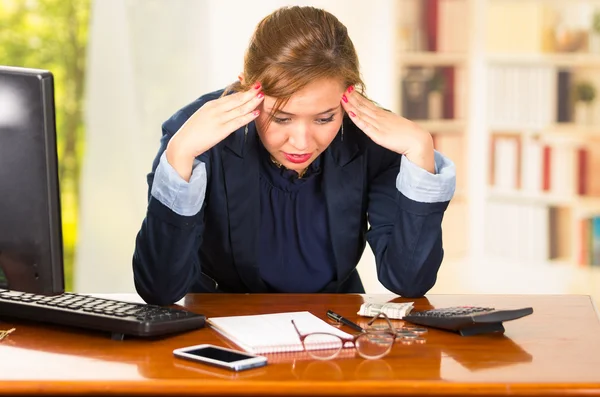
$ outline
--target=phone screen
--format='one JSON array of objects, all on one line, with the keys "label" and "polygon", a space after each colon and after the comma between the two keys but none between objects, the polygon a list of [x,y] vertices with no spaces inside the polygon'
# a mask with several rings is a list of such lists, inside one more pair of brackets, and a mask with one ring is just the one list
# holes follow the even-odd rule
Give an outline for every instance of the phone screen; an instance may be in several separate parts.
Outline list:
[{"label": "phone screen", "polygon": [[252,356],[245,355],[241,353],[237,353],[219,349],[214,347],[205,347],[186,351],[186,353],[192,355],[216,360],[224,362],[230,363],[254,357]]}]

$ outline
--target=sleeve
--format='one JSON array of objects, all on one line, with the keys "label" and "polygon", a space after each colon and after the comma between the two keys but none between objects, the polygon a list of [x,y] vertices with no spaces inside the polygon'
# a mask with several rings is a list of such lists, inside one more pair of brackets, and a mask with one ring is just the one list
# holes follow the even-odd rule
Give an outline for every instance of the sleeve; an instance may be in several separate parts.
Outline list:
[{"label": "sleeve", "polygon": [[[413,176],[406,159],[395,153],[385,150],[375,156],[380,160],[375,172],[370,177],[368,200],[368,219],[370,227],[366,237],[374,253],[379,281],[392,292],[410,298],[423,296],[434,286],[443,257],[442,234],[441,226],[444,213],[452,195],[445,189],[453,190],[453,182],[432,183],[431,178],[438,180],[453,179],[453,167],[441,161],[438,175],[429,175],[423,179]],[[409,168],[408,172],[402,171],[404,167]],[[400,174],[397,173],[401,162]],[[430,195],[424,194],[426,190]]]},{"label": "sleeve", "polygon": [[207,152],[201,156],[195,166],[190,183],[177,179],[178,175],[167,162],[164,153],[170,139],[181,126],[202,104],[197,101],[176,114],[164,124],[160,147],[153,163],[152,170],[148,175],[148,203],[146,215],[135,240],[135,248],[132,261],[134,281],[137,293],[148,303],[162,305],[172,304],[185,296],[200,273],[199,249],[201,244],[204,227],[204,197],[210,172]]},{"label": "sleeve", "polygon": [[166,157],[166,152],[163,152],[160,158],[158,166],[155,171],[154,180],[151,190],[151,195],[165,206],[179,215],[190,216],[199,212],[204,201],[207,181],[205,164],[197,159],[195,159],[191,177],[189,182],[185,181],[169,163]]},{"label": "sleeve", "polygon": [[402,164],[396,180],[396,187],[404,196],[414,201],[426,203],[431,203],[449,201],[454,195],[456,183],[456,172],[454,163],[449,159],[435,150],[435,175],[411,162],[408,158],[402,155]]}]

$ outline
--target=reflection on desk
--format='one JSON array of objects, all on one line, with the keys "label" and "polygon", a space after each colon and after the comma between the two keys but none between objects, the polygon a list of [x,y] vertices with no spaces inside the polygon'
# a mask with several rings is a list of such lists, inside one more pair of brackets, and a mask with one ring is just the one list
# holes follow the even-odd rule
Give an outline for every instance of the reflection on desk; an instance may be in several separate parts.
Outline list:
[{"label": "reflection on desk", "polygon": [[[479,354],[474,355],[469,351],[451,344],[444,346],[442,351],[464,367],[471,371],[475,371],[530,362],[533,360],[533,356],[505,335],[482,335],[477,339],[473,341],[472,349],[479,349]],[[489,351],[486,347],[493,343],[494,349]]]},{"label": "reflection on desk", "polygon": [[291,367],[291,372],[296,379],[300,380],[323,381],[340,381],[345,379],[344,372],[341,367],[343,366],[343,362],[335,360],[315,360],[313,361],[298,361],[293,363]]},{"label": "reflection on desk", "polygon": [[95,374],[93,379],[102,380],[127,380],[136,379],[141,380],[145,378],[139,373],[137,364],[124,362],[117,360],[110,362],[100,360],[96,357],[83,357],[77,357],[70,354],[64,354],[39,351],[16,347],[11,344],[7,345],[0,346],[0,357],[2,361],[11,365],[3,365],[0,379],[25,380],[34,378],[38,380],[81,380],[90,379],[89,374]]},{"label": "reflection on desk", "polygon": [[389,362],[384,359],[380,359],[378,360],[370,360],[361,362],[356,368],[354,374],[355,379],[382,380],[388,380],[397,379],[395,372],[392,366]]},{"label": "reflection on desk", "polygon": [[173,366],[178,369],[185,371],[182,377],[187,378],[190,376],[190,372],[199,375],[203,378],[206,376],[230,380],[243,379],[247,379],[259,376],[265,375],[266,371],[265,367],[254,368],[242,371],[233,371],[208,365],[208,364],[193,362],[187,362],[181,359],[173,358]]},{"label": "reflection on desk", "polygon": [[[388,355],[378,360],[367,360],[354,356],[325,361],[302,359],[272,359],[266,367],[236,373],[174,358],[172,351],[177,348],[204,343],[228,346],[210,327],[158,340],[130,339],[112,342],[104,333],[2,318],[2,329],[16,327],[16,331],[0,343],[0,394],[88,394],[189,395],[193,394],[232,395],[298,394],[313,395],[380,395],[384,394],[447,395],[600,395],[600,321],[588,296],[534,296],[457,295],[453,296],[429,296],[428,301],[415,299],[415,307],[421,310],[435,306],[476,305],[506,307],[534,306],[534,315],[506,324],[506,335],[481,335],[465,338],[453,333],[430,329],[425,345],[396,343]],[[185,308],[201,310],[209,317],[307,310],[324,319],[329,309],[341,314],[356,322],[361,319],[355,314],[366,297],[360,295],[313,295],[309,294],[253,295],[208,294],[185,297]],[[397,299],[391,296],[369,297],[378,301]],[[577,324],[577,327],[557,327],[556,324]],[[355,349],[343,349],[353,355]]]},{"label": "reflection on desk", "polygon": [[[374,360],[366,360],[361,358],[356,360],[301,361],[294,362],[292,366],[292,372],[296,379],[314,381],[335,381],[346,380],[355,381],[359,380],[363,381],[402,380],[414,380],[414,373],[409,375],[410,371],[406,371],[406,367],[413,364],[407,361],[404,365],[399,365],[393,360],[386,360],[385,358]],[[439,364],[437,367],[433,366],[432,370],[422,371],[422,379],[435,379],[439,380]]]}]

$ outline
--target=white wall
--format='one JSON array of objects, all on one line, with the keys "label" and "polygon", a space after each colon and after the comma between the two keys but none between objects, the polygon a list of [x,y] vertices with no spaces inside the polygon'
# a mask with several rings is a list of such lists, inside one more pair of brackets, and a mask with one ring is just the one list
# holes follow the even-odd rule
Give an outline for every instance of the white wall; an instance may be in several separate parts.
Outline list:
[{"label": "white wall", "polygon": [[[146,177],[158,147],[161,123],[178,109],[203,93],[220,88],[236,79],[241,70],[244,51],[254,27],[260,19],[278,7],[292,2],[269,0],[254,2],[230,0],[169,0],[98,0],[93,2],[87,77],[86,120],[87,143],[82,174],[79,240],[75,267],[74,288],[76,292],[134,292],[131,263],[135,237],[145,213],[147,193]],[[370,96],[384,106],[393,109],[397,108],[396,89],[399,83],[394,69],[393,32],[394,0],[363,1],[359,0],[294,1],[293,4],[318,6],[334,13],[348,28],[361,60],[363,76]],[[359,267],[368,292],[385,291],[376,279],[372,254],[368,247]]]}]

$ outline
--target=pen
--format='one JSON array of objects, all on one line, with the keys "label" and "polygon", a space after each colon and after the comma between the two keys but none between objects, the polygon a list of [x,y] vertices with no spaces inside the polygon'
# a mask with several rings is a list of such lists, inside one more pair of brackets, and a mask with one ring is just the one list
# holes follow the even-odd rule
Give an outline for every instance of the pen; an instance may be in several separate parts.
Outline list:
[{"label": "pen", "polygon": [[327,311],[327,316],[331,319],[335,321],[339,322],[350,327],[355,330],[361,332],[366,332],[364,329],[355,323],[334,312],[330,310]]}]

